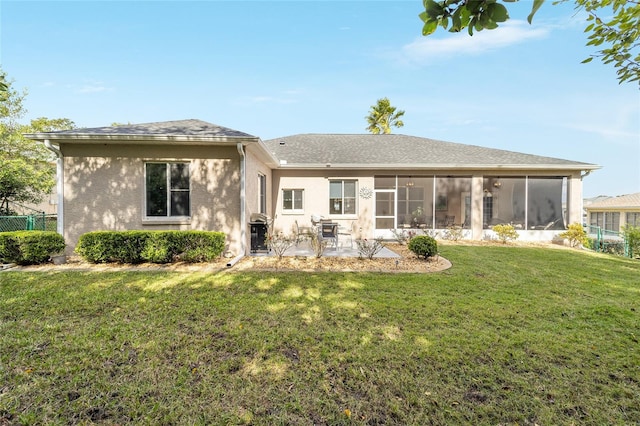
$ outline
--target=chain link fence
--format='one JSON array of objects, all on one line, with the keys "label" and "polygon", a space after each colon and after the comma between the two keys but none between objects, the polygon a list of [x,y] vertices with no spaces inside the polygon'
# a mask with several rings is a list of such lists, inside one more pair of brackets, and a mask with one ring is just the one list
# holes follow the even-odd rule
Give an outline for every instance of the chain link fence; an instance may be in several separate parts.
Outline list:
[{"label": "chain link fence", "polygon": [[602,229],[601,227],[589,225],[586,230],[589,237],[592,241],[592,246],[595,251],[623,256],[627,257],[631,257],[632,255],[628,241],[623,233]]},{"label": "chain link fence", "polygon": [[43,214],[36,214],[13,216],[0,216],[0,232],[8,232],[24,230],[57,231],[57,215],[46,214],[42,213]]}]

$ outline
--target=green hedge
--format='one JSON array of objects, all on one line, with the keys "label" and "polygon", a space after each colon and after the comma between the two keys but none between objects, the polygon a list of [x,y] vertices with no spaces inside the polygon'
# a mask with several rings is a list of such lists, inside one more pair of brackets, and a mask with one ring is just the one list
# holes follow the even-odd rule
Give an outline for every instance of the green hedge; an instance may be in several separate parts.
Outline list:
[{"label": "green hedge", "polygon": [[65,248],[65,243],[64,239],[60,234],[50,231],[16,231],[14,232],[6,232],[0,233],[0,260],[16,263],[20,265],[42,264],[48,262],[52,255],[63,252]]},{"label": "green hedge", "polygon": [[437,255],[438,251],[437,246],[437,241],[433,237],[425,235],[419,235],[421,236],[416,236],[411,239],[408,244],[408,249],[414,253],[418,258],[424,257],[426,259],[433,256]]},{"label": "green hedge", "polygon": [[143,262],[162,263],[168,263],[176,261],[197,262],[203,262],[210,261],[220,256],[224,250],[225,234],[221,232],[199,231],[96,231],[81,235],[75,251],[86,260],[92,263],[104,263],[109,262],[134,264]]}]

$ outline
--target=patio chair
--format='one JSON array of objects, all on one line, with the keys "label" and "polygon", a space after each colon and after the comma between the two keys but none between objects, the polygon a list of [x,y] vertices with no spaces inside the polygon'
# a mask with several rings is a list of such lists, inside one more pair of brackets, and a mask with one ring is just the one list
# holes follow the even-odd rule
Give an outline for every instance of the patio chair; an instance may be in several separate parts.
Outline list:
[{"label": "patio chair", "polygon": [[445,227],[454,226],[455,224],[455,216],[451,215],[446,215],[445,218]]},{"label": "patio chair", "polygon": [[296,246],[302,241],[308,239],[313,231],[312,228],[308,227],[300,227],[297,220],[294,221],[295,242]]},{"label": "patio chair", "polygon": [[338,226],[338,235],[340,240],[343,241],[347,238],[348,238],[349,244],[349,248],[353,248],[353,222],[348,226],[350,227],[342,226]]},{"label": "patio chair", "polygon": [[338,248],[338,223],[323,222],[320,226],[320,235],[323,240],[327,240],[332,243],[333,247]]}]

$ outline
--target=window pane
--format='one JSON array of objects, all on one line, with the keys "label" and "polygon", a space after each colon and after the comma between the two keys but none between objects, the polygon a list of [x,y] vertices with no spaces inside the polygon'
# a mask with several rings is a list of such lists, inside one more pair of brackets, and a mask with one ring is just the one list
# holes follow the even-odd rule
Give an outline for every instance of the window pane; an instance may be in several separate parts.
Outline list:
[{"label": "window pane", "polygon": [[293,200],[292,195],[293,197],[293,191],[291,190],[283,190],[283,209],[285,210],[289,210],[293,209]]},{"label": "window pane", "polygon": [[565,229],[563,218],[563,211],[562,207],[563,197],[563,178],[528,178],[528,216],[527,214],[528,229]]},{"label": "window pane", "polygon": [[356,194],[356,182],[354,181],[344,181],[344,197],[355,198]]},{"label": "window pane", "polygon": [[189,189],[189,169],[188,164],[182,163],[170,163],[171,173],[171,189]]},{"label": "window pane", "polygon": [[393,229],[394,227],[394,219],[392,218],[376,218],[376,229]]},{"label": "window pane", "polygon": [[297,210],[302,210],[303,208],[303,190],[294,190],[293,193],[293,208]]},{"label": "window pane", "polygon": [[356,198],[354,197],[345,197],[344,200],[344,214],[355,214],[356,212]]},{"label": "window pane", "polygon": [[462,176],[460,177],[436,177],[436,190],[434,204],[436,228],[445,228],[453,224],[459,224],[463,223],[463,217],[462,213],[465,206],[465,195],[471,192],[471,178]]},{"label": "window pane", "polygon": [[331,181],[330,184],[330,198],[342,198],[342,181]]},{"label": "window pane", "polygon": [[618,232],[619,230],[619,225],[620,213],[618,212],[607,212],[605,216],[606,220],[605,226],[605,230]]},{"label": "window pane", "polygon": [[590,225],[596,227],[603,227],[604,223],[604,213],[600,212],[592,212],[591,214]]},{"label": "window pane", "polygon": [[261,174],[259,174],[259,213],[266,214],[266,176]]},{"label": "window pane", "polygon": [[393,204],[394,197],[392,192],[376,192],[376,216],[395,216],[394,202]]},{"label": "window pane", "polygon": [[341,214],[342,212],[342,199],[340,198],[331,198],[330,201],[330,214]]},{"label": "window pane", "polygon": [[189,191],[172,191],[171,196],[171,216],[190,216],[189,201]]},{"label": "window pane", "polygon": [[374,181],[374,185],[375,189],[395,189],[396,185],[396,180],[395,176],[376,176]]},{"label": "window pane", "polygon": [[160,164],[146,163],[146,212],[147,216],[167,216],[167,169],[166,164]]}]

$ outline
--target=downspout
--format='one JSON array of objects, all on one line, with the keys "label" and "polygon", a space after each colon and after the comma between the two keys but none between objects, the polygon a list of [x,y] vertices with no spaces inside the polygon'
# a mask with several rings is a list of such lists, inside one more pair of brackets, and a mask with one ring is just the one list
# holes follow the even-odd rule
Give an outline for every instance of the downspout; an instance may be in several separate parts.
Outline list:
[{"label": "downspout", "polygon": [[64,179],[63,156],[59,147],[53,146],[47,138],[44,142],[45,147],[55,154],[57,159],[57,166],[56,172],[57,180],[56,184],[58,201],[57,210],[57,231],[60,235],[64,235]]},{"label": "downspout", "polygon": [[246,217],[245,200],[246,196],[245,192],[246,172],[246,157],[242,143],[237,143],[237,149],[240,156],[240,234],[241,250],[239,254],[228,262],[226,266],[231,267],[237,263],[241,259],[245,256],[246,248],[246,227],[247,229]]}]

